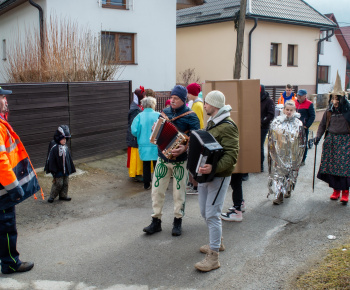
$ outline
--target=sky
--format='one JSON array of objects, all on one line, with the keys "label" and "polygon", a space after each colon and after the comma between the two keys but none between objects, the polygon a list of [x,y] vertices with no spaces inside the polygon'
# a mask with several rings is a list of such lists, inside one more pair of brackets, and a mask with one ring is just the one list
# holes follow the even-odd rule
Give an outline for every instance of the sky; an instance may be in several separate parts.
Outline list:
[{"label": "sky", "polygon": [[350,26],[350,0],[303,0],[306,2],[311,6],[321,13],[326,14],[333,13],[340,27],[345,26]]}]

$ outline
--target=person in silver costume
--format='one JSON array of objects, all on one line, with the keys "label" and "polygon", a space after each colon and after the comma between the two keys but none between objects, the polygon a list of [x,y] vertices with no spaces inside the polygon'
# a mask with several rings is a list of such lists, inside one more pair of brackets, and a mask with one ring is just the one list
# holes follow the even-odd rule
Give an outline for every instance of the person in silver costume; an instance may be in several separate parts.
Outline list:
[{"label": "person in silver costume", "polygon": [[294,190],[296,184],[298,173],[304,153],[306,143],[305,134],[302,122],[298,119],[299,115],[296,111],[295,102],[293,101],[287,101],[284,105],[283,110],[279,116],[274,119],[270,126],[268,138],[268,153],[269,175],[268,183],[269,193],[268,195],[273,194],[274,196],[273,204],[279,205],[283,202],[283,198],[289,198],[291,195],[291,191]]}]

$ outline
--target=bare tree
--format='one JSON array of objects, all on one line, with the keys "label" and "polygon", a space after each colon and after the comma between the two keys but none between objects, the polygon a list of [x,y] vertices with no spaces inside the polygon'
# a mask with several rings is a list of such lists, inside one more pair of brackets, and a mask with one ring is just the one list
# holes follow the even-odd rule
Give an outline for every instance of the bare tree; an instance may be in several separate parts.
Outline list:
[{"label": "bare tree", "polygon": [[121,66],[115,56],[114,46],[102,41],[101,35],[95,35],[87,29],[82,29],[75,23],[68,20],[59,20],[54,16],[52,16],[44,31],[45,31],[43,48],[40,42],[40,35],[38,31],[27,31],[23,39],[18,38],[9,49],[7,66],[5,68],[5,77],[8,82],[18,83],[21,82],[60,82],[83,81],[89,81],[112,80],[117,73]]},{"label": "bare tree", "polygon": [[177,80],[177,83],[181,84],[185,86],[186,86],[191,83],[195,83],[193,82],[199,83],[200,81],[200,77],[196,75],[195,70],[195,68],[189,68],[185,70],[180,72],[179,71],[179,76]]}]

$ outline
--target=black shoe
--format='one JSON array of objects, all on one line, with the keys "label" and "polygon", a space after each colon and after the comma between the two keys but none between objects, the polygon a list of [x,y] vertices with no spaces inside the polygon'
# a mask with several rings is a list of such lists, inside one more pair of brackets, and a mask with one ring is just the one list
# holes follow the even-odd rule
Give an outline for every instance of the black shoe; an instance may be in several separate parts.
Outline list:
[{"label": "black shoe", "polygon": [[151,184],[149,183],[144,183],[144,189],[147,190],[151,189]]},{"label": "black shoe", "polygon": [[10,274],[18,272],[25,272],[29,271],[34,267],[34,263],[32,262],[22,262],[18,269],[16,271],[11,269],[10,267],[9,271],[2,271],[3,274]]},{"label": "black shoe", "polygon": [[71,201],[71,198],[69,197],[59,197],[59,200],[66,201]]},{"label": "black shoe", "polygon": [[248,181],[249,177],[248,173],[244,174],[242,176],[242,181]]},{"label": "black shoe", "polygon": [[161,224],[161,220],[157,218],[152,217],[152,223],[148,226],[142,230],[148,234],[154,234],[154,233],[162,231]]},{"label": "black shoe", "polygon": [[180,236],[182,232],[182,227],[181,229],[182,223],[182,218],[174,218],[172,233],[172,236]]},{"label": "black shoe", "polygon": [[54,202],[54,198],[49,198],[48,201],[49,203],[53,203]]}]

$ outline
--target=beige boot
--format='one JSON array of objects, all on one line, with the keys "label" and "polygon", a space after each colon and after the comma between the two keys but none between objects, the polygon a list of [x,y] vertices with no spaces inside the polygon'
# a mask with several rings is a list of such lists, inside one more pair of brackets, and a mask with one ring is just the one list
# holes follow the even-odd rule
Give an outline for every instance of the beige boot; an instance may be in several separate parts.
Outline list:
[{"label": "beige boot", "polygon": [[195,264],[195,268],[201,271],[206,272],[216,269],[220,267],[220,263],[218,259],[219,257],[219,252],[214,251],[210,249],[209,249],[208,253],[207,253],[205,258],[202,261]]},{"label": "beige boot", "polygon": [[[208,243],[207,245],[204,245],[200,247],[200,252],[205,253],[203,254],[207,254],[210,248]],[[225,251],[225,247],[223,243],[223,237],[221,237],[221,242],[220,246],[219,251]]]}]

